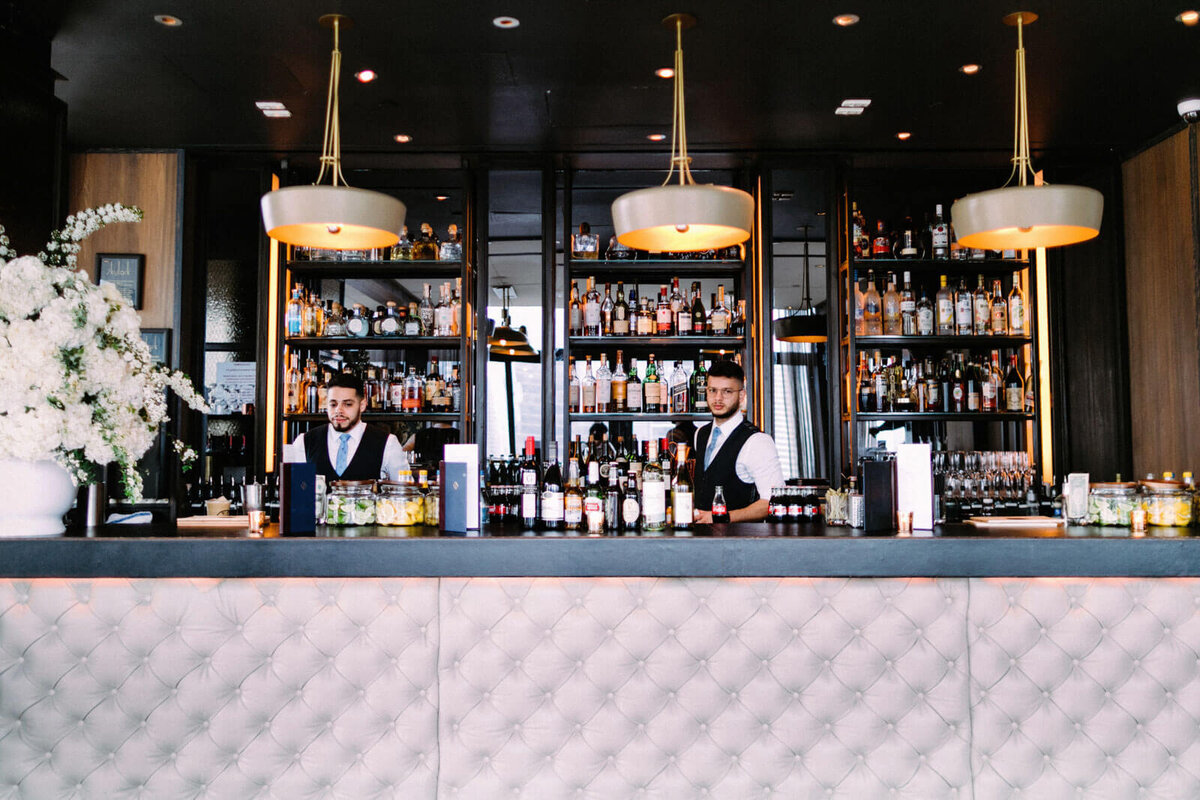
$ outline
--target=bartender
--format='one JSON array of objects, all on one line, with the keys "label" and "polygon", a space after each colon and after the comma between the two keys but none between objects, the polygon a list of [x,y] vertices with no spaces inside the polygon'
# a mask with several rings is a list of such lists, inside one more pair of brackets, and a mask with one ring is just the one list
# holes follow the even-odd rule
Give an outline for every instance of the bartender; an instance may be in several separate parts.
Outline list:
[{"label": "bartender", "polygon": [[396,480],[408,463],[397,438],[383,428],[363,422],[361,416],[367,405],[362,380],[352,375],[340,372],[328,381],[326,411],[330,423],[313,428],[293,441],[293,456],[314,465],[318,474],[324,475],[327,481],[342,480],[376,480],[382,478]]},{"label": "bartender", "polygon": [[695,437],[695,502],[694,521],[700,523],[712,523],[712,503],[716,487],[721,486],[731,522],[760,521],[767,517],[771,490],[785,483],[776,447],[772,438],[747,421],[740,410],[746,400],[744,370],[735,362],[722,360],[714,363],[707,373],[706,397],[713,420],[699,428]]}]

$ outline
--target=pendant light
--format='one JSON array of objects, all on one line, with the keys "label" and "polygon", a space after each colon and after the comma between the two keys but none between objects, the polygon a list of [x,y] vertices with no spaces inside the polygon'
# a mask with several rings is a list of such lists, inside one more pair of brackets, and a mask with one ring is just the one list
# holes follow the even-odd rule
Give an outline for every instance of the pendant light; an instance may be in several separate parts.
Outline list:
[{"label": "pendant light", "polygon": [[[347,186],[341,168],[340,126],[338,101],[341,58],[339,46],[339,32],[352,26],[351,19],[336,13],[319,18],[320,25],[333,29],[333,43],[320,170],[314,185],[286,187],[269,192],[261,198],[261,209],[265,227],[270,237],[290,245],[339,250],[355,250],[387,247],[397,243],[404,223],[406,208],[402,202],[386,194]],[[328,171],[332,183],[327,186],[320,184]]]},{"label": "pendant light", "polygon": [[518,347],[523,347],[532,351],[525,333],[512,327],[509,310],[510,286],[501,286],[502,296],[502,313],[500,325],[491,332],[488,338],[489,347],[507,348]]},{"label": "pendant light", "polygon": [[[748,193],[730,187],[696,184],[691,176],[686,134],[682,48],[682,30],[696,25],[696,18],[689,14],[673,14],[664,19],[663,25],[676,31],[676,47],[674,59],[674,91],[670,169],[663,185],[629,192],[620,196],[612,203],[612,216],[618,242],[635,249],[662,252],[689,252],[726,248],[749,239],[754,217],[754,201]],[[670,183],[677,173],[679,183]]]},{"label": "pendant light", "polygon": [[800,307],[796,313],[773,321],[773,332],[776,339],[783,342],[816,344],[826,342],[828,338],[826,316],[812,308],[810,293],[809,266],[809,244],[807,236],[807,223],[804,227],[804,246],[803,257],[804,269],[803,296]]},{"label": "pendant light", "polygon": [[[1017,36],[1013,171],[1004,187],[963,197],[952,204],[951,217],[958,242],[965,247],[990,250],[1028,249],[1068,245],[1088,240],[1098,235],[1103,211],[1103,195],[1093,188],[1065,185],[1028,185],[1027,177],[1033,176],[1030,155],[1023,26],[1037,20],[1037,15],[1030,12],[1018,12],[1004,17],[1005,24],[1017,26]],[[1010,186],[1015,176],[1019,180],[1016,186]]]}]

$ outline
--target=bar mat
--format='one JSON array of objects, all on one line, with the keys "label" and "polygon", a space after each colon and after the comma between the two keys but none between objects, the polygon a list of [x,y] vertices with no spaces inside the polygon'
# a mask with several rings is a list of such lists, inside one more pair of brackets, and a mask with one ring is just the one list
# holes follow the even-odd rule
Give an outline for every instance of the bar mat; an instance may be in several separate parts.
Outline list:
[{"label": "bar mat", "polygon": [[239,528],[248,530],[249,524],[248,515],[228,516],[203,516],[182,517],[177,520],[177,527],[181,529],[197,529],[201,528],[220,529]]},{"label": "bar mat", "polygon": [[1066,519],[1041,516],[1000,516],[996,517],[970,517],[967,522],[977,527],[1014,528],[1035,528],[1058,527],[1066,526]]}]

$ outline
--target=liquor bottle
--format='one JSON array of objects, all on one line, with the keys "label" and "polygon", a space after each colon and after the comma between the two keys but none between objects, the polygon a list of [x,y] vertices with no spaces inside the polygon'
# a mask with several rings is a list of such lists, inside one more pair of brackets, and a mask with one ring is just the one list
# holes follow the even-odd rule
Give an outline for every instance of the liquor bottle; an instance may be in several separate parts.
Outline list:
[{"label": "liquor bottle", "polygon": [[921,238],[913,222],[911,215],[906,215],[900,229],[897,233],[892,249],[892,254],[895,258],[906,259],[917,259],[923,257]]},{"label": "liquor bottle", "polygon": [[670,377],[670,411],[674,414],[684,414],[689,413],[689,387],[688,376],[682,365],[682,360],[676,360],[674,369]]},{"label": "liquor bottle", "polygon": [[601,325],[601,331],[602,335],[613,335],[613,317],[615,306],[611,292],[611,284],[606,283],[603,299],[600,305]]},{"label": "liquor bottle", "polygon": [[883,335],[882,308],[882,302],[876,286],[874,273],[871,269],[868,274],[867,288],[864,294],[864,331],[867,336]]},{"label": "liquor bottle", "polygon": [[991,304],[990,327],[992,335],[1005,335],[1009,334],[1008,315],[1008,306],[1002,290],[1002,283],[1000,279],[994,279],[993,286]]},{"label": "liquor bottle", "polygon": [[287,337],[298,337],[302,335],[302,319],[304,302],[302,296],[303,289],[301,284],[297,283],[293,289],[291,297],[288,301],[285,314],[285,329]]},{"label": "liquor bottle", "polygon": [[901,333],[908,336],[917,335],[918,331],[917,318],[917,305],[915,295],[911,286],[911,273],[906,270],[903,274],[904,281],[900,296]]},{"label": "liquor bottle", "polygon": [[407,374],[404,381],[404,390],[401,409],[402,413],[421,413],[424,395],[424,387],[421,377],[417,374],[415,365],[409,365]]},{"label": "liquor bottle", "polygon": [[935,310],[934,305],[930,300],[924,287],[922,287],[920,298],[916,305],[916,331],[917,335],[925,336],[932,335],[935,329]]},{"label": "liquor bottle", "polygon": [[402,227],[398,243],[392,247],[391,260],[395,261],[400,260],[411,260],[413,243],[409,236],[408,228],[406,225]]},{"label": "liquor bottle", "polygon": [[712,519],[713,524],[725,524],[730,522],[730,517],[723,491],[723,485],[717,485],[715,488],[711,511]]},{"label": "liquor bottle", "polygon": [[449,298],[449,283],[443,283],[440,289],[439,300],[434,310],[434,314],[435,336],[451,336],[451,319],[452,311]]},{"label": "liquor bottle", "polygon": [[666,526],[666,486],[658,458],[658,441],[652,438],[648,443],[648,456],[642,470],[641,479],[641,528],[644,532],[655,533],[663,531]]},{"label": "liquor bottle", "polygon": [[576,367],[574,357],[570,357],[568,365],[568,407],[573,412],[577,412],[581,411],[581,406],[580,379]]},{"label": "liquor bottle", "polygon": [[685,295],[681,292],[678,277],[673,277],[672,286],[669,298],[672,314],[672,334],[678,336],[690,335],[692,326],[690,305]]},{"label": "liquor bottle", "polygon": [[667,289],[667,285],[660,285],[659,297],[655,311],[655,334],[661,336],[669,336],[673,334],[674,316],[670,302],[668,298]]},{"label": "liquor bottle", "polygon": [[973,323],[972,332],[976,335],[988,335],[990,331],[991,299],[985,287],[983,275],[978,275],[977,287],[972,297],[972,304]]},{"label": "liquor bottle", "polygon": [[527,530],[533,530],[537,527],[539,515],[538,509],[540,496],[540,479],[539,470],[535,454],[535,440],[534,436],[527,436],[525,444],[525,460],[521,463],[519,475],[521,491],[520,506],[522,527]]},{"label": "liquor bottle", "polygon": [[618,282],[617,296],[612,311],[612,327],[611,334],[621,336],[629,335],[630,331],[630,311],[627,303],[623,286],[623,282]]},{"label": "liquor bottle", "polygon": [[734,336],[740,337],[745,335],[745,300],[737,300],[736,308],[737,310],[730,328],[730,334]]},{"label": "liquor bottle", "polygon": [[851,217],[852,223],[851,251],[856,260],[868,259],[870,255],[870,242],[866,227],[865,216],[858,210],[856,200],[852,205],[852,213]]},{"label": "liquor bottle", "polygon": [[586,358],[585,372],[579,380],[580,388],[580,409],[582,413],[596,413],[596,382],[592,367],[592,358],[589,354]]},{"label": "liquor bottle", "polygon": [[302,292],[300,300],[301,304],[300,310],[301,318],[301,325],[299,335],[305,337],[312,337],[316,336],[316,318],[312,294],[305,296]]},{"label": "liquor bottle", "polygon": [[688,448],[686,444],[678,444],[676,452],[676,462],[675,473],[672,490],[672,514],[674,529],[688,530],[692,528],[694,503],[694,494],[692,480],[688,473],[687,462],[687,456]]},{"label": "liquor bottle", "polygon": [[580,301],[580,297],[577,283],[572,280],[568,305],[568,332],[569,336],[579,336],[583,335],[583,308]]},{"label": "liquor bottle", "polygon": [[412,260],[437,260],[439,250],[439,243],[431,225],[426,222],[420,225],[420,234],[412,247]]},{"label": "liquor bottle", "polygon": [[902,325],[900,303],[900,296],[895,285],[894,274],[888,273],[887,288],[882,298],[883,318],[883,334],[888,335],[898,335],[902,333]]},{"label": "liquor bottle", "polygon": [[705,363],[701,357],[696,360],[696,367],[691,374],[690,381],[691,406],[695,413],[708,413],[709,409],[707,399],[707,371]]},{"label": "liquor bottle", "polygon": [[1025,335],[1025,315],[1026,301],[1024,293],[1021,287],[1021,273],[1018,271],[1013,273],[1012,287],[1008,296],[1008,314],[1009,332],[1013,335]]},{"label": "liquor bottle", "polygon": [[999,362],[999,354],[998,350],[992,350],[990,362],[983,367],[981,378],[981,397],[980,410],[987,413],[993,413],[999,410],[1000,395],[1002,391],[1003,377],[1000,371]]},{"label": "liquor bottle", "polygon": [[387,387],[388,401],[387,406],[394,412],[403,412],[404,390],[404,367],[401,363],[394,372]]},{"label": "liquor bottle", "polygon": [[644,397],[643,386],[638,376],[636,364],[636,359],[631,359],[629,372],[627,377],[626,390],[626,411],[630,413],[641,413],[644,409]]},{"label": "liquor bottle", "polygon": [[623,363],[623,351],[618,350],[616,356],[616,365],[611,375],[610,388],[611,395],[610,412],[624,413],[627,409],[627,376]]},{"label": "liquor bottle", "polygon": [[595,287],[595,277],[587,277],[586,291],[582,301],[583,331],[583,336],[599,336],[602,332],[602,321],[600,305],[601,301],[599,294]]},{"label": "liquor bottle", "polygon": [[591,459],[588,463],[587,476],[587,486],[583,501],[584,522],[587,535],[603,535],[605,526],[605,500],[600,481],[600,463]]},{"label": "liquor bottle", "polygon": [[426,378],[426,396],[429,401],[427,408],[434,412],[445,412],[449,410],[448,396],[446,392],[446,383],[440,372],[437,356],[431,356],[429,373]]},{"label": "liquor bottle", "polygon": [[324,410],[324,405],[321,401],[319,389],[320,384],[317,366],[313,360],[309,359],[301,385],[301,393],[304,398],[305,413],[317,414]]},{"label": "liquor bottle", "polygon": [[1009,358],[1009,364],[1004,381],[1004,411],[1012,413],[1021,413],[1023,409],[1025,392],[1024,383],[1017,368],[1017,356],[1014,352]]},{"label": "liquor bottle", "polygon": [[566,531],[580,531],[583,524],[583,497],[580,485],[580,466],[577,458],[571,457],[568,462],[568,472],[566,489],[564,493],[564,522]]},{"label": "liquor bottle", "polygon": [[713,336],[724,336],[728,334],[728,327],[730,319],[730,315],[725,302],[725,289],[724,284],[719,284],[716,297],[712,304],[712,309],[709,319],[709,326]]},{"label": "liquor bottle", "polygon": [[455,280],[455,287],[451,297],[450,310],[450,335],[456,337],[460,335],[462,328],[462,278],[458,276]]},{"label": "liquor bottle", "polygon": [[564,490],[561,472],[557,461],[558,453],[558,443],[553,441],[548,444],[547,460],[542,480],[541,509],[541,518],[543,527],[548,530],[555,531],[564,530]]},{"label": "liquor bottle", "polygon": [[692,295],[690,325],[690,334],[702,336],[707,332],[707,320],[706,311],[702,302],[701,284],[697,281],[692,283]]},{"label": "liquor bottle", "polygon": [[346,331],[348,336],[356,338],[362,338],[367,337],[370,333],[370,321],[367,315],[365,306],[355,303],[352,308],[351,314],[346,322]]},{"label": "liquor bottle", "polygon": [[423,328],[419,303],[414,301],[409,303],[407,315],[404,320],[403,335],[409,338],[417,338],[423,335]]},{"label": "liquor bottle", "polygon": [[967,288],[965,284],[965,277],[960,276],[959,286],[955,294],[955,335],[971,335],[973,328],[973,295]]},{"label": "liquor bottle", "polygon": [[459,369],[459,365],[455,364],[453,368],[450,381],[447,384],[447,391],[450,397],[450,411],[454,412],[458,412],[462,410],[462,387]]},{"label": "liquor bottle", "polygon": [[859,351],[859,364],[857,370],[857,385],[858,409],[859,413],[870,413],[876,411],[874,382],[871,372],[871,366],[865,352]]},{"label": "liquor bottle", "polygon": [[289,361],[289,365],[285,373],[285,413],[292,414],[299,413],[300,404],[302,401],[300,395],[300,386],[301,376],[299,366],[299,354],[291,353]]},{"label": "liquor bottle", "polygon": [[955,307],[954,294],[948,287],[946,275],[940,275],[940,288],[936,295],[935,307],[937,335],[942,336],[955,334]]},{"label": "liquor bottle", "polygon": [[643,392],[643,412],[648,413],[659,413],[664,410],[661,386],[654,354],[649,354],[644,380],[642,384]]},{"label": "liquor bottle", "polygon": [[618,463],[614,461],[610,466],[607,480],[601,480],[604,491],[604,535],[616,535],[623,528],[622,519],[622,510],[624,490],[624,472],[618,467]]},{"label": "liquor bottle", "polygon": [[866,335],[865,320],[865,296],[866,278],[861,278],[854,282],[854,296],[853,300],[854,304],[853,314],[854,322],[854,331],[856,336],[861,336]]},{"label": "liquor bottle", "polygon": [[597,413],[607,413],[614,410],[612,404],[613,373],[608,366],[606,356],[602,354],[595,375],[595,409]]},{"label": "liquor bottle", "polygon": [[605,253],[605,258],[609,260],[619,260],[623,261],[634,260],[636,257],[636,251],[620,242],[615,234],[610,239],[607,249]]},{"label": "liquor bottle", "polygon": [[923,374],[925,389],[925,407],[921,410],[935,411],[942,410],[941,385],[934,367],[932,358],[927,358],[923,370]]},{"label": "liquor bottle", "polygon": [[650,308],[649,302],[648,298],[642,297],[638,306],[636,318],[636,333],[640,336],[652,336],[655,332],[655,314]]},{"label": "liquor bottle", "polygon": [[447,229],[448,239],[440,244],[438,259],[442,261],[461,261],[463,257],[463,248],[461,235],[456,224],[450,224]]},{"label": "liquor bottle", "polygon": [[876,231],[871,243],[871,258],[888,258],[892,251],[890,238],[886,229],[884,221],[881,219],[877,221]]},{"label": "liquor bottle", "polygon": [[395,337],[399,335],[401,331],[400,326],[400,319],[397,310],[397,305],[395,301],[387,301],[385,308],[383,317],[380,321],[379,330],[379,335],[389,337]]},{"label": "liquor bottle", "polygon": [[573,259],[583,259],[594,260],[599,258],[599,236],[590,232],[590,226],[586,221],[579,224],[578,232],[572,235],[571,244],[571,254]]},{"label": "liquor bottle", "polygon": [[641,513],[639,478],[640,471],[630,470],[625,477],[620,514],[620,529],[624,532],[636,532],[639,528]]},{"label": "liquor bottle", "polygon": [[947,260],[950,255],[950,244],[949,227],[945,221],[941,204],[935,204],[935,216],[930,228],[930,236],[932,247],[932,258],[936,260]]}]

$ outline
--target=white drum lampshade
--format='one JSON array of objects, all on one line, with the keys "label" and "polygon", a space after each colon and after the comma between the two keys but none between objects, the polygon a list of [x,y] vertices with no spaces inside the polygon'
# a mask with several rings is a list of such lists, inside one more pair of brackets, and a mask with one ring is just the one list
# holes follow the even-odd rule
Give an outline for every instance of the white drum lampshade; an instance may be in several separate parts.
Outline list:
[{"label": "white drum lampshade", "polygon": [[1103,195],[1095,189],[1071,185],[1027,185],[1002,188],[968,195],[956,201],[951,208],[951,217],[958,242],[965,247],[989,250],[1029,249],[1062,246],[1086,241],[1099,235],[1103,211]]},{"label": "white drum lampshade", "polygon": [[691,184],[670,184],[628,192],[612,203],[612,217],[618,241],[629,247],[640,250],[670,252],[686,252],[725,248],[745,241],[749,238],[754,218],[754,201],[748,193],[731,187]]},{"label": "white drum lampshade", "polygon": [[400,200],[379,192],[344,186],[306,185],[281,188],[261,196],[261,207],[264,225],[270,237],[291,245],[325,249],[352,250],[387,247],[397,243],[405,221],[406,207]]}]

